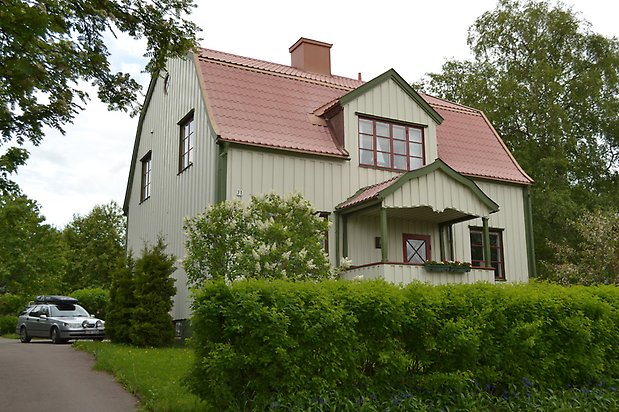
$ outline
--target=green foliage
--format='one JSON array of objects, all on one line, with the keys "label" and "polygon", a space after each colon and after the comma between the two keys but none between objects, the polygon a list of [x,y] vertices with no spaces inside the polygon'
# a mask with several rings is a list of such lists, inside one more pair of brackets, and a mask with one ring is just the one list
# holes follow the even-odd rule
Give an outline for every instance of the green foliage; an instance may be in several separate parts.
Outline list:
[{"label": "green foliage", "polygon": [[63,280],[66,289],[71,290],[96,287],[109,289],[111,281],[111,274],[118,259],[125,254],[125,243],[126,220],[121,209],[116,202],[112,201],[108,204],[95,206],[86,216],[74,215],[73,220],[63,229],[63,238],[67,246],[67,265]]},{"label": "green foliage", "polygon": [[90,288],[88,289],[82,289],[71,292],[71,296],[78,299],[79,304],[87,310],[90,314],[94,314],[97,318],[106,319],[106,310],[110,301],[109,291],[99,288]]},{"label": "green foliage", "polygon": [[568,288],[545,284],[496,286],[492,285],[455,285],[436,287],[416,283],[403,288],[382,282],[297,282],[248,280],[234,283],[208,282],[194,300],[192,344],[197,357],[188,382],[193,393],[211,402],[214,410],[264,410],[275,402],[284,405],[305,405],[327,394],[350,403],[371,394],[383,400],[400,393],[410,393],[415,388],[442,393],[471,390],[477,383],[483,388],[489,385],[493,394],[510,393],[512,384],[525,381],[543,382],[546,387],[554,390],[619,377],[619,290],[607,286],[592,288],[578,287]]},{"label": "green foliage", "polygon": [[186,248],[187,254],[183,264],[190,282],[197,286],[203,285],[206,280],[210,279],[231,281],[246,278],[303,280],[311,279],[318,280],[332,277],[331,268],[323,249],[322,242],[324,234],[328,229],[328,223],[317,215],[308,201],[304,200],[301,195],[296,194],[284,199],[274,193],[260,197],[253,197],[248,207],[237,201],[221,202],[211,206],[204,213],[186,221],[184,228],[187,236]]},{"label": "green foliage", "polygon": [[61,288],[60,278],[65,269],[64,246],[60,232],[54,228],[44,223],[44,217],[40,215],[39,204],[23,195],[6,194],[0,196],[0,263],[0,293],[12,293],[22,295],[30,295],[59,293]]},{"label": "green foliage", "polygon": [[581,248],[579,237],[569,229],[569,223],[587,210],[607,207],[616,211],[619,203],[619,178],[618,174],[619,130],[619,40],[594,33],[587,22],[580,20],[576,13],[562,4],[553,5],[545,1],[500,0],[496,8],[481,15],[469,30],[468,41],[474,56],[473,61],[447,61],[441,73],[429,74],[425,87],[430,93],[483,110],[522,166],[536,182],[532,189],[532,198],[536,255],[539,259],[554,262],[552,244],[566,244],[575,249]]},{"label": "green foliage", "polygon": [[554,245],[553,249],[555,254],[553,261],[545,263],[547,267],[540,278],[563,284],[582,284],[586,285],[597,284],[619,284],[619,213],[613,210],[609,211],[598,210],[594,212],[587,212],[575,220],[570,222],[570,228],[579,238],[579,248],[574,248],[566,243]]},{"label": "green foliage", "polygon": [[[89,97],[79,85],[83,80],[97,87],[99,97],[112,110],[139,112],[140,86],[129,74],[111,71],[108,51],[104,38],[116,32],[124,33],[136,39],[146,38],[147,50],[146,55],[150,60],[146,67],[147,71],[156,74],[164,68],[166,57],[185,57],[187,52],[195,47],[196,25],[184,19],[194,8],[192,0],[163,0],[154,2],[146,0],[128,0],[64,2],[5,0],[0,9],[0,99],[0,145],[13,141],[21,147],[27,139],[37,146],[42,139],[44,127],[54,128],[64,133],[63,126],[71,122]],[[0,189],[11,188],[11,183],[5,177],[26,160],[27,152],[13,146],[8,152],[0,157]]]},{"label": "green foliage", "polygon": [[17,324],[18,318],[19,317],[15,316],[0,315],[0,335],[9,334],[15,333]]},{"label": "green foliage", "polygon": [[30,300],[30,298],[18,295],[8,293],[6,294],[0,294],[0,315],[16,315],[20,313],[27,305]]},{"label": "green foliage", "polygon": [[131,325],[129,334],[132,344],[139,346],[160,347],[170,345],[174,342],[174,328],[170,314],[173,305],[172,298],[176,294],[175,281],[171,276],[175,269],[174,264],[176,260],[174,256],[165,254],[166,245],[160,237],[153,247],[146,245],[135,265],[134,285],[135,307],[132,312]]},{"label": "green foliage", "polygon": [[136,303],[135,296],[135,286],[134,282],[135,262],[131,254],[118,260],[116,268],[112,275],[112,280],[109,294],[110,300],[106,312],[106,336],[116,343],[131,343],[130,334],[131,322]]}]

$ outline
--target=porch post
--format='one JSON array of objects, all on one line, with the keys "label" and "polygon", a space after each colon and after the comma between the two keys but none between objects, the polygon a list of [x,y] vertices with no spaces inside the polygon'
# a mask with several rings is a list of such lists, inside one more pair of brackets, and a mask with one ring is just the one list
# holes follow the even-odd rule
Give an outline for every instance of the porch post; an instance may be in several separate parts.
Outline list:
[{"label": "porch post", "polygon": [[482,217],[483,227],[483,236],[484,254],[484,263],[485,267],[491,267],[491,258],[490,237],[489,230],[488,217]]},{"label": "porch post", "polygon": [[388,236],[387,213],[387,208],[381,208],[380,215],[380,222],[381,244],[381,257],[382,262],[388,262]]},{"label": "porch post", "polygon": [[348,258],[348,240],[347,219],[347,215],[343,215],[342,218],[342,223],[343,229],[342,227],[343,243],[343,252],[342,256]]}]

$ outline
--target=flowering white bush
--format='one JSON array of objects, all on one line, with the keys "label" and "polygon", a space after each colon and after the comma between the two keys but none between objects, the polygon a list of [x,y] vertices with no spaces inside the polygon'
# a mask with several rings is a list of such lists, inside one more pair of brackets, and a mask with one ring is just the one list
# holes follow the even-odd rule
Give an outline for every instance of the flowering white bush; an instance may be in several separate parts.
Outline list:
[{"label": "flowering white bush", "polygon": [[309,203],[297,194],[284,199],[277,195],[272,194],[261,197],[252,197],[251,203],[246,206],[238,201],[226,201],[210,206],[205,212],[187,220],[184,226],[187,238],[186,245],[187,254],[183,262],[190,283],[198,287],[210,277],[230,281],[249,278],[305,280],[310,279],[319,280],[331,277],[334,272],[323,249],[322,241],[324,234],[328,229],[328,222],[317,215]]}]

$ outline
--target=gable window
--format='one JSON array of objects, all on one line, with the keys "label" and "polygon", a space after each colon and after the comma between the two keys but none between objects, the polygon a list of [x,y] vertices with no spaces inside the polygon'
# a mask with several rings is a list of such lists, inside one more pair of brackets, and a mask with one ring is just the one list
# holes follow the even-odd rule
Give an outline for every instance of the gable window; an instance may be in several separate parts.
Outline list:
[{"label": "gable window", "polygon": [[[495,229],[490,229],[489,237],[490,239],[490,262],[495,272],[495,280],[504,280],[505,278],[503,251],[502,231]],[[471,260],[472,266],[477,267],[485,267],[484,250],[484,241],[483,230],[476,228],[470,228]]]},{"label": "gable window", "polygon": [[361,165],[365,165],[400,170],[412,170],[420,168],[425,164],[424,151],[424,135],[423,128],[391,123],[379,120],[359,118],[359,157]]},{"label": "gable window", "polygon": [[185,170],[193,163],[194,150],[195,130],[194,113],[193,110],[179,122],[180,128],[180,137],[179,160],[179,173]]},{"label": "gable window", "polygon": [[141,169],[141,190],[140,201],[142,202],[150,197],[151,187],[152,161],[151,150],[141,159],[142,168]]},{"label": "gable window", "polygon": [[431,260],[431,256],[430,235],[403,234],[403,244],[404,262],[407,263],[423,264],[427,261]]}]

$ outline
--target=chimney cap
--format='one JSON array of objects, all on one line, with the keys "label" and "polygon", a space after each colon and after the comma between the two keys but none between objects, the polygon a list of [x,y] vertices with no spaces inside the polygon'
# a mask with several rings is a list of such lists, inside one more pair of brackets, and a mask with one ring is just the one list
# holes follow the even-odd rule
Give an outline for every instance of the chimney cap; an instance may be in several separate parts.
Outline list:
[{"label": "chimney cap", "polygon": [[315,40],[303,37],[301,37],[289,48],[289,52],[291,53],[298,47],[302,44],[304,43],[311,44],[318,46],[326,47],[330,49],[332,46],[332,44]]}]

